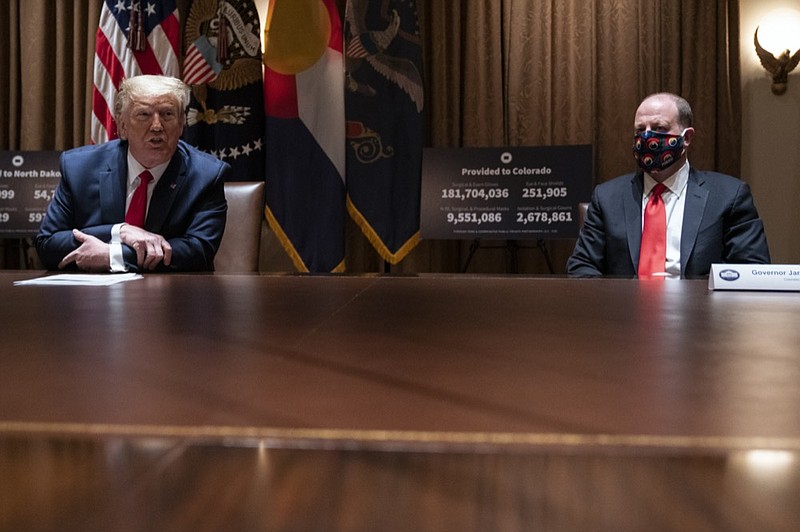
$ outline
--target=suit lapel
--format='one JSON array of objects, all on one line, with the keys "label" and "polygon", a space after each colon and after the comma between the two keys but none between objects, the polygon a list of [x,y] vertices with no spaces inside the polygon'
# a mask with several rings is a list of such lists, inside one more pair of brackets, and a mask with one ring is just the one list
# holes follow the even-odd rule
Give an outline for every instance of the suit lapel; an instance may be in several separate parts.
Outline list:
[{"label": "suit lapel", "polygon": [[640,251],[642,227],[642,214],[641,209],[643,189],[643,176],[641,172],[637,172],[631,180],[630,195],[626,196],[623,207],[630,256],[635,272],[638,268],[639,253]]},{"label": "suit lapel", "polygon": [[704,187],[704,180],[701,173],[691,168],[687,185],[686,196],[684,208],[684,215],[681,238],[681,271],[685,273],[688,259],[695,245],[709,192]]},{"label": "suit lapel", "polygon": [[101,220],[106,223],[119,223],[124,220],[127,191],[127,144],[123,142],[118,142],[118,149],[114,151],[98,172],[100,199]]},{"label": "suit lapel", "polygon": [[147,219],[145,225],[147,230],[153,232],[160,233],[177,195],[185,181],[186,173],[186,167],[180,146],[179,146],[170,163],[162,176],[159,180],[153,193],[148,210]]}]

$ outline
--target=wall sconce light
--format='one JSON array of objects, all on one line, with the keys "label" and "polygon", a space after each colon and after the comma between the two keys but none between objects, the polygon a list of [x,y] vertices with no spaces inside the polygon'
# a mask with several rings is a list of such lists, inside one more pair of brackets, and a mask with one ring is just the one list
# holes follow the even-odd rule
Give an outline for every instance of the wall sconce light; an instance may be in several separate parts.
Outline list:
[{"label": "wall sconce light", "polygon": [[[766,16],[757,27],[754,36],[754,42],[757,54],[762,65],[772,77],[772,92],[776,95],[782,95],[787,91],[788,75],[800,62],[800,12],[789,8],[772,11]],[[777,56],[773,50],[779,51]]]}]

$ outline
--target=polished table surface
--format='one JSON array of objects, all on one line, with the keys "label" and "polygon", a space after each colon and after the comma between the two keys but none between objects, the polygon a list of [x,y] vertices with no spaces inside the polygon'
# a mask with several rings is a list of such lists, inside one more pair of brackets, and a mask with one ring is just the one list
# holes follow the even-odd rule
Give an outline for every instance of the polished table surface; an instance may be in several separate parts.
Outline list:
[{"label": "polished table surface", "polygon": [[[0,464],[16,473],[0,483],[0,498],[29,481],[31,493],[52,476],[31,477],[29,464],[43,459],[71,473],[88,469],[104,480],[90,489],[78,482],[96,504],[79,508],[80,524],[117,528],[125,508],[107,482],[151,470],[167,456],[181,456],[171,467],[206,485],[250,473],[236,504],[215,500],[226,520],[250,529],[447,529],[457,515],[460,529],[590,529],[784,529],[800,522],[800,293],[710,292],[704,281],[575,280],[556,277],[456,276],[147,275],[142,279],[107,287],[13,286],[13,281],[33,277],[42,272],[0,272]],[[183,500],[179,510],[161,499],[161,510],[142,528],[198,528]],[[757,452],[782,466],[777,487],[732,467]],[[21,511],[27,502],[0,512],[0,524],[45,524],[67,513]],[[269,521],[247,503],[258,463],[270,465],[261,503],[269,500]],[[394,471],[394,488],[367,510],[354,503]],[[102,460],[116,449],[126,457],[124,472]],[[75,505],[59,492],[32,506]],[[536,495],[526,479],[549,479],[547,493]],[[665,496],[680,507],[679,518],[658,506]],[[517,502],[500,504],[485,490],[500,490]],[[463,505],[488,508],[472,519],[464,517]],[[452,494],[460,480],[476,487],[468,494]],[[397,521],[398,504],[418,508]],[[142,486],[142,504],[153,504],[153,494]],[[400,478],[426,493],[410,495]],[[343,470],[359,482],[342,485]],[[639,506],[631,502],[632,492],[644,498]],[[401,471],[417,471],[411,481]],[[567,508],[581,498],[580,510]],[[229,460],[231,476],[221,474]]]}]

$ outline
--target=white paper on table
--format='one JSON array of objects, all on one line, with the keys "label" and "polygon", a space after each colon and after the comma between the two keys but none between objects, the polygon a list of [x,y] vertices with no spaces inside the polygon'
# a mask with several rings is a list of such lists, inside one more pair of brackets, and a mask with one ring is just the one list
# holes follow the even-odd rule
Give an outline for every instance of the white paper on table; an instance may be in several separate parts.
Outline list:
[{"label": "white paper on table", "polygon": [[119,274],[59,274],[40,277],[26,280],[14,281],[15,286],[31,285],[38,286],[107,286],[137,279],[143,278],[142,274],[132,273],[121,273]]}]

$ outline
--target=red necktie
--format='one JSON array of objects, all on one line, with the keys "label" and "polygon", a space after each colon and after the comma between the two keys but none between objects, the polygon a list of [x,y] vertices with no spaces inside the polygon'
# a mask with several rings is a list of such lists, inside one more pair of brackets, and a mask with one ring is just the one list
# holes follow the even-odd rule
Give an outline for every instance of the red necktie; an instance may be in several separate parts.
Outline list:
[{"label": "red necktie", "polygon": [[666,214],[664,202],[660,195],[666,190],[666,186],[658,182],[653,188],[648,202],[645,208],[638,271],[638,276],[642,278],[651,276],[655,273],[661,273],[665,271],[666,253]]},{"label": "red necktie", "polygon": [[149,182],[154,178],[149,171],[146,170],[139,175],[140,182],[133,195],[125,217],[125,223],[140,227],[144,227],[147,207],[147,191]]}]

